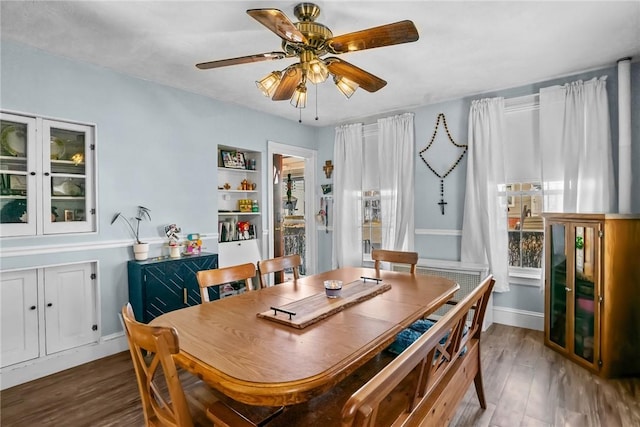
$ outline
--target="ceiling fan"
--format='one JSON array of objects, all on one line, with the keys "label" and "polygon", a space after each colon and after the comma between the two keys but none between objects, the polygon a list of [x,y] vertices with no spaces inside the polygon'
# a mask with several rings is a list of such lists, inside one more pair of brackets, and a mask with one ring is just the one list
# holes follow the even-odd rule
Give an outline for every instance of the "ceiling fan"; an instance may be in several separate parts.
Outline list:
[{"label": "ceiling fan", "polygon": [[315,20],[320,14],[320,7],[312,3],[300,3],[294,7],[294,15],[299,19],[295,24],[279,9],[248,9],[247,13],[282,39],[282,51],[269,52],[196,64],[196,67],[202,70],[241,64],[296,57],[300,60],[281,71],[274,71],[255,83],[263,94],[275,101],[290,99],[292,105],[298,108],[306,108],[307,81],[316,84],[325,82],[331,75],[337,88],[349,99],[359,86],[369,92],[376,92],[386,85],[386,81],[356,66],[329,54],[339,54],[416,41],[419,37],[417,30],[412,21],[406,20],[337,36],[334,36],[330,29]]}]

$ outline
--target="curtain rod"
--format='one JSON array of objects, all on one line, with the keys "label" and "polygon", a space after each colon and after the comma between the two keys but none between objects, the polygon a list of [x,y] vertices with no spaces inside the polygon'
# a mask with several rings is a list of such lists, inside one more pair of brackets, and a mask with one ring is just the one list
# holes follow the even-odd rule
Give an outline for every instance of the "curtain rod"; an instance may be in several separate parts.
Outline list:
[{"label": "curtain rod", "polygon": [[539,94],[535,93],[537,94],[533,94],[510,98],[505,98],[504,103],[505,108],[505,112],[512,112],[539,108]]}]

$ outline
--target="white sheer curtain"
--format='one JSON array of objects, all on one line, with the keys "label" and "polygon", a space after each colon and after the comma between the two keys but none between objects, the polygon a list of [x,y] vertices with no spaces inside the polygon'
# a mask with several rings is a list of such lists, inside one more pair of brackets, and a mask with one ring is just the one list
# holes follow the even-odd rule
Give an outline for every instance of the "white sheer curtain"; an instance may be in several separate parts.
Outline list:
[{"label": "white sheer curtain", "polygon": [[362,182],[363,150],[363,125],[359,123],[336,127],[334,150],[334,198],[333,226],[332,269],[348,266],[362,266],[362,260],[361,196]]},{"label": "white sheer curtain", "polygon": [[504,98],[494,98],[473,101],[469,115],[467,176],[461,247],[461,258],[462,262],[488,263],[496,281],[493,291],[504,292],[509,291],[508,272],[507,208],[505,197],[498,194],[498,186],[505,183],[505,167],[504,163],[505,137]]},{"label": "white sheer curtain", "polygon": [[413,250],[414,244],[414,138],[414,115],[410,113],[399,115],[378,120],[378,142],[381,206],[381,214],[382,226],[381,245],[383,249],[396,250]]},{"label": "white sheer curtain", "polygon": [[545,190],[549,190],[549,195],[545,197],[545,210],[582,213],[605,212],[614,212],[616,200],[608,104],[605,78],[595,78],[587,82],[577,81],[569,84],[540,89],[540,134],[542,173]]}]

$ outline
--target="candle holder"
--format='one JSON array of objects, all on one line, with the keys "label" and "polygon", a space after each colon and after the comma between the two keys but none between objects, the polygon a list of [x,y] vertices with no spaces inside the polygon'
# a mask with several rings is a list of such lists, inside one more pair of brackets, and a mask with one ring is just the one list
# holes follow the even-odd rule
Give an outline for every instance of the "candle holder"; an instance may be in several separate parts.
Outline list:
[{"label": "candle holder", "polygon": [[343,282],[339,280],[325,280],[324,283],[325,291],[328,298],[337,298],[340,296],[342,287],[343,286]]}]

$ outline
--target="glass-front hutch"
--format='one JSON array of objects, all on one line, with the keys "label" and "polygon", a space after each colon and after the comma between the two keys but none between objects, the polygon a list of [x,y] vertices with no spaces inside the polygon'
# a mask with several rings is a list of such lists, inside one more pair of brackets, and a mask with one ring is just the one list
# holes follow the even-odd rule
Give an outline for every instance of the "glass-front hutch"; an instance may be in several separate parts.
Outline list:
[{"label": "glass-front hutch", "polygon": [[590,365],[594,364],[597,349],[595,347],[599,310],[597,310],[599,298],[599,265],[598,260],[601,228],[599,223],[550,223],[548,236],[549,258],[548,297],[549,303],[548,318],[549,326],[547,339],[574,357]]},{"label": "glass-front hutch", "polygon": [[22,236],[95,231],[95,157],[94,127],[90,125],[50,120],[2,112],[0,116],[0,222],[2,226],[2,236]]},{"label": "glass-front hutch", "polygon": [[637,309],[640,304],[638,257],[640,250],[640,215],[596,214],[559,214],[545,213],[545,314],[545,344],[556,351],[593,372],[605,377],[614,377],[632,374],[640,374],[640,336]]}]

